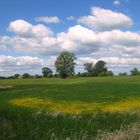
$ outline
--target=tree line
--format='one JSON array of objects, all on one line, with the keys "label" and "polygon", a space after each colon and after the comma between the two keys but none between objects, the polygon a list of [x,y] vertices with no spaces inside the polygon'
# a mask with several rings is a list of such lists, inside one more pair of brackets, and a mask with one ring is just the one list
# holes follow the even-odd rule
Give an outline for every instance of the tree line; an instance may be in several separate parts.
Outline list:
[{"label": "tree line", "polygon": [[[27,73],[22,74],[24,75],[16,74],[12,76],[7,77],[3,76],[0,76],[0,79],[6,79],[29,78],[43,78],[41,77],[47,78],[56,77],[60,77],[64,79],[67,77],[73,77],[71,76],[82,77],[93,77],[102,76],[100,77],[107,76],[114,76],[114,74],[110,69],[109,71],[106,65],[108,64],[103,60],[97,61],[95,65],[92,63],[86,63],[84,64],[84,68],[85,72],[81,73],[79,71],[76,75],[75,72],[75,67],[76,63],[75,62],[76,58],[74,54],[69,52],[65,52],[67,51],[63,52],[57,57],[57,58],[55,62],[56,72],[56,74],[53,74],[53,71],[48,67],[43,67],[42,70],[42,75],[37,75],[39,74],[33,75],[31,75]],[[140,71],[136,68],[134,68],[130,71],[130,75],[134,76],[136,75],[140,75]],[[117,75],[122,76],[126,76],[128,75],[125,71],[124,73],[120,73]]]}]

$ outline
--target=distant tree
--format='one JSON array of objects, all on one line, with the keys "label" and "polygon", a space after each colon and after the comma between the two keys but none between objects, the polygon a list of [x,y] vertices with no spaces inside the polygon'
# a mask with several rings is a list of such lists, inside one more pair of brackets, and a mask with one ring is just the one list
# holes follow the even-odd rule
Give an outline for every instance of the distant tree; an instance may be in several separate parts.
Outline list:
[{"label": "distant tree", "polygon": [[105,62],[101,60],[99,61],[97,61],[94,67],[93,63],[86,63],[84,64],[84,68],[87,72],[87,76],[107,76],[107,71],[106,62]]},{"label": "distant tree", "polygon": [[105,74],[107,71],[106,62],[105,62],[101,60],[99,61],[95,64],[95,69],[97,73],[97,75],[99,75],[104,72]]},{"label": "distant tree", "polygon": [[81,77],[87,77],[87,72],[83,72],[82,74],[81,72]]},{"label": "distant tree", "polygon": [[80,71],[79,73],[78,71],[77,76],[80,77],[81,75]]},{"label": "distant tree", "polygon": [[84,66],[84,68],[87,72],[87,76],[93,76],[94,71],[94,67],[93,63],[85,63]]},{"label": "distant tree", "polygon": [[13,75],[9,76],[8,75],[7,79],[15,79],[15,76]]},{"label": "distant tree", "polygon": [[54,74],[53,77],[58,77],[58,74]]},{"label": "distant tree", "polygon": [[41,69],[43,70],[42,71],[43,77],[50,77],[48,78],[52,77],[52,73],[53,73],[51,69],[47,67],[45,67]]},{"label": "distant tree", "polygon": [[136,68],[133,68],[130,72],[132,76],[139,75],[140,75],[140,71]]},{"label": "distant tree", "polygon": [[117,75],[122,76],[127,76],[127,72],[123,72],[125,73],[120,73]]},{"label": "distant tree", "polygon": [[106,75],[109,76],[114,76],[114,73],[110,70],[106,72]]},{"label": "distant tree", "polygon": [[0,79],[6,79],[6,77],[4,76],[0,76]]},{"label": "distant tree", "polygon": [[102,72],[97,75],[103,77],[107,76],[107,72]]},{"label": "distant tree", "polygon": [[41,76],[37,74],[32,77],[36,78],[41,78]]},{"label": "distant tree", "polygon": [[[92,73],[94,77],[101,75],[100,74],[94,65],[93,70],[93,72]],[[102,73],[102,72],[101,71],[101,73]]]},{"label": "distant tree", "polygon": [[31,77],[30,74],[26,73],[24,73],[22,77],[25,78],[30,78]]},{"label": "distant tree", "polygon": [[15,74],[14,77],[15,79],[19,78],[20,74]]},{"label": "distant tree", "polygon": [[77,64],[74,62],[76,58],[74,54],[69,52],[62,52],[59,56],[55,62],[56,71],[59,73],[60,77],[65,79],[65,78],[69,76],[73,76],[75,72],[74,71],[74,66]]}]

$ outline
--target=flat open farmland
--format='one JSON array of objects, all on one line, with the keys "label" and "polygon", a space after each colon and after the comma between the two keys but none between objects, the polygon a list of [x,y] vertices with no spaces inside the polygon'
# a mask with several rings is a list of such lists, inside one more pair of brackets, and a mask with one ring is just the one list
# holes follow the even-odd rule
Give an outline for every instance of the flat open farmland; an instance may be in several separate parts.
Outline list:
[{"label": "flat open farmland", "polygon": [[134,77],[116,77],[94,78],[76,78],[63,80],[58,78],[46,79],[28,79],[6,80],[1,80],[0,83],[0,140],[64,140],[90,140],[94,139],[111,140],[115,139],[122,140],[122,139],[139,140],[140,138],[140,76]]}]

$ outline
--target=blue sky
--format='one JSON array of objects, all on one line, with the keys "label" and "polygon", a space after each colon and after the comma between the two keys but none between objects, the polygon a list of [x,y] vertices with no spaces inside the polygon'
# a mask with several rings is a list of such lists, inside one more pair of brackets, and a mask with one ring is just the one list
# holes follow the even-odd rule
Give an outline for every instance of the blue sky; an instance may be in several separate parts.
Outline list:
[{"label": "blue sky", "polygon": [[28,72],[33,74],[40,73],[43,66],[51,67],[55,71],[54,65],[53,64],[59,53],[66,50],[75,53],[77,57],[77,64],[76,71],[83,71],[83,64],[87,62],[95,62],[101,59],[108,62],[108,67],[116,73],[123,71],[129,72],[132,67],[139,67],[138,65],[140,60],[139,56],[140,44],[140,29],[139,9],[140,1],[136,0],[0,0],[0,16],[1,20],[0,25],[0,69],[1,75],[11,75],[11,74]]},{"label": "blue sky", "polygon": [[65,18],[72,15],[76,17],[87,15],[88,15],[91,7],[94,6],[110,9],[128,14],[131,17],[137,22],[135,26],[137,27],[137,30],[139,28],[137,24],[140,24],[139,17],[139,9],[140,1],[136,0],[122,0],[120,5],[116,7],[113,3],[113,0],[64,0],[11,0],[1,0],[0,3],[0,17],[4,20],[1,20],[1,34],[5,33],[7,27],[11,21],[19,19],[23,19],[27,21],[35,24],[34,18],[36,17],[45,16],[56,16],[60,17],[63,21],[64,22],[66,22],[65,27],[62,23],[56,26],[52,25],[48,25],[51,27],[57,32],[59,31],[67,30],[67,26],[68,27],[73,23],[68,23]]},{"label": "blue sky", "polygon": [[[11,0],[13,1],[5,0],[1,0],[0,3],[0,7],[1,13],[0,15],[3,20],[1,21],[2,31],[5,32],[5,29],[11,21],[18,19],[23,19],[28,21],[29,22],[35,23],[34,19],[35,17],[46,16],[56,16],[56,15],[65,21],[66,17],[73,15],[73,16],[78,17],[82,15],[85,15],[89,13],[89,10],[91,6],[103,6],[107,8],[113,8],[113,9],[117,8],[113,6],[112,2],[109,2],[109,0],[107,0],[107,4],[106,2],[103,3],[102,1],[104,0],[93,0],[86,0],[88,1],[82,0],[58,0],[22,0]],[[54,28],[56,28],[56,32],[59,31],[66,29],[69,27],[70,23],[68,23],[68,24],[64,26],[63,24],[55,26]],[[62,29],[56,27],[60,26]]]}]

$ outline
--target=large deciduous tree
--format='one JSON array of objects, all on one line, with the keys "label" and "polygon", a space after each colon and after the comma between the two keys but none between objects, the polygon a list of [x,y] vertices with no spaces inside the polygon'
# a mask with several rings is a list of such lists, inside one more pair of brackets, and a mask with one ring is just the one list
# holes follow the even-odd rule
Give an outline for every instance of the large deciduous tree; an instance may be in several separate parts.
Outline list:
[{"label": "large deciduous tree", "polygon": [[65,52],[67,51],[63,52],[58,56],[56,61],[55,64],[56,70],[59,74],[61,78],[65,79],[66,77],[74,75],[74,68],[76,64],[75,61],[76,58],[74,54],[69,52]]}]

